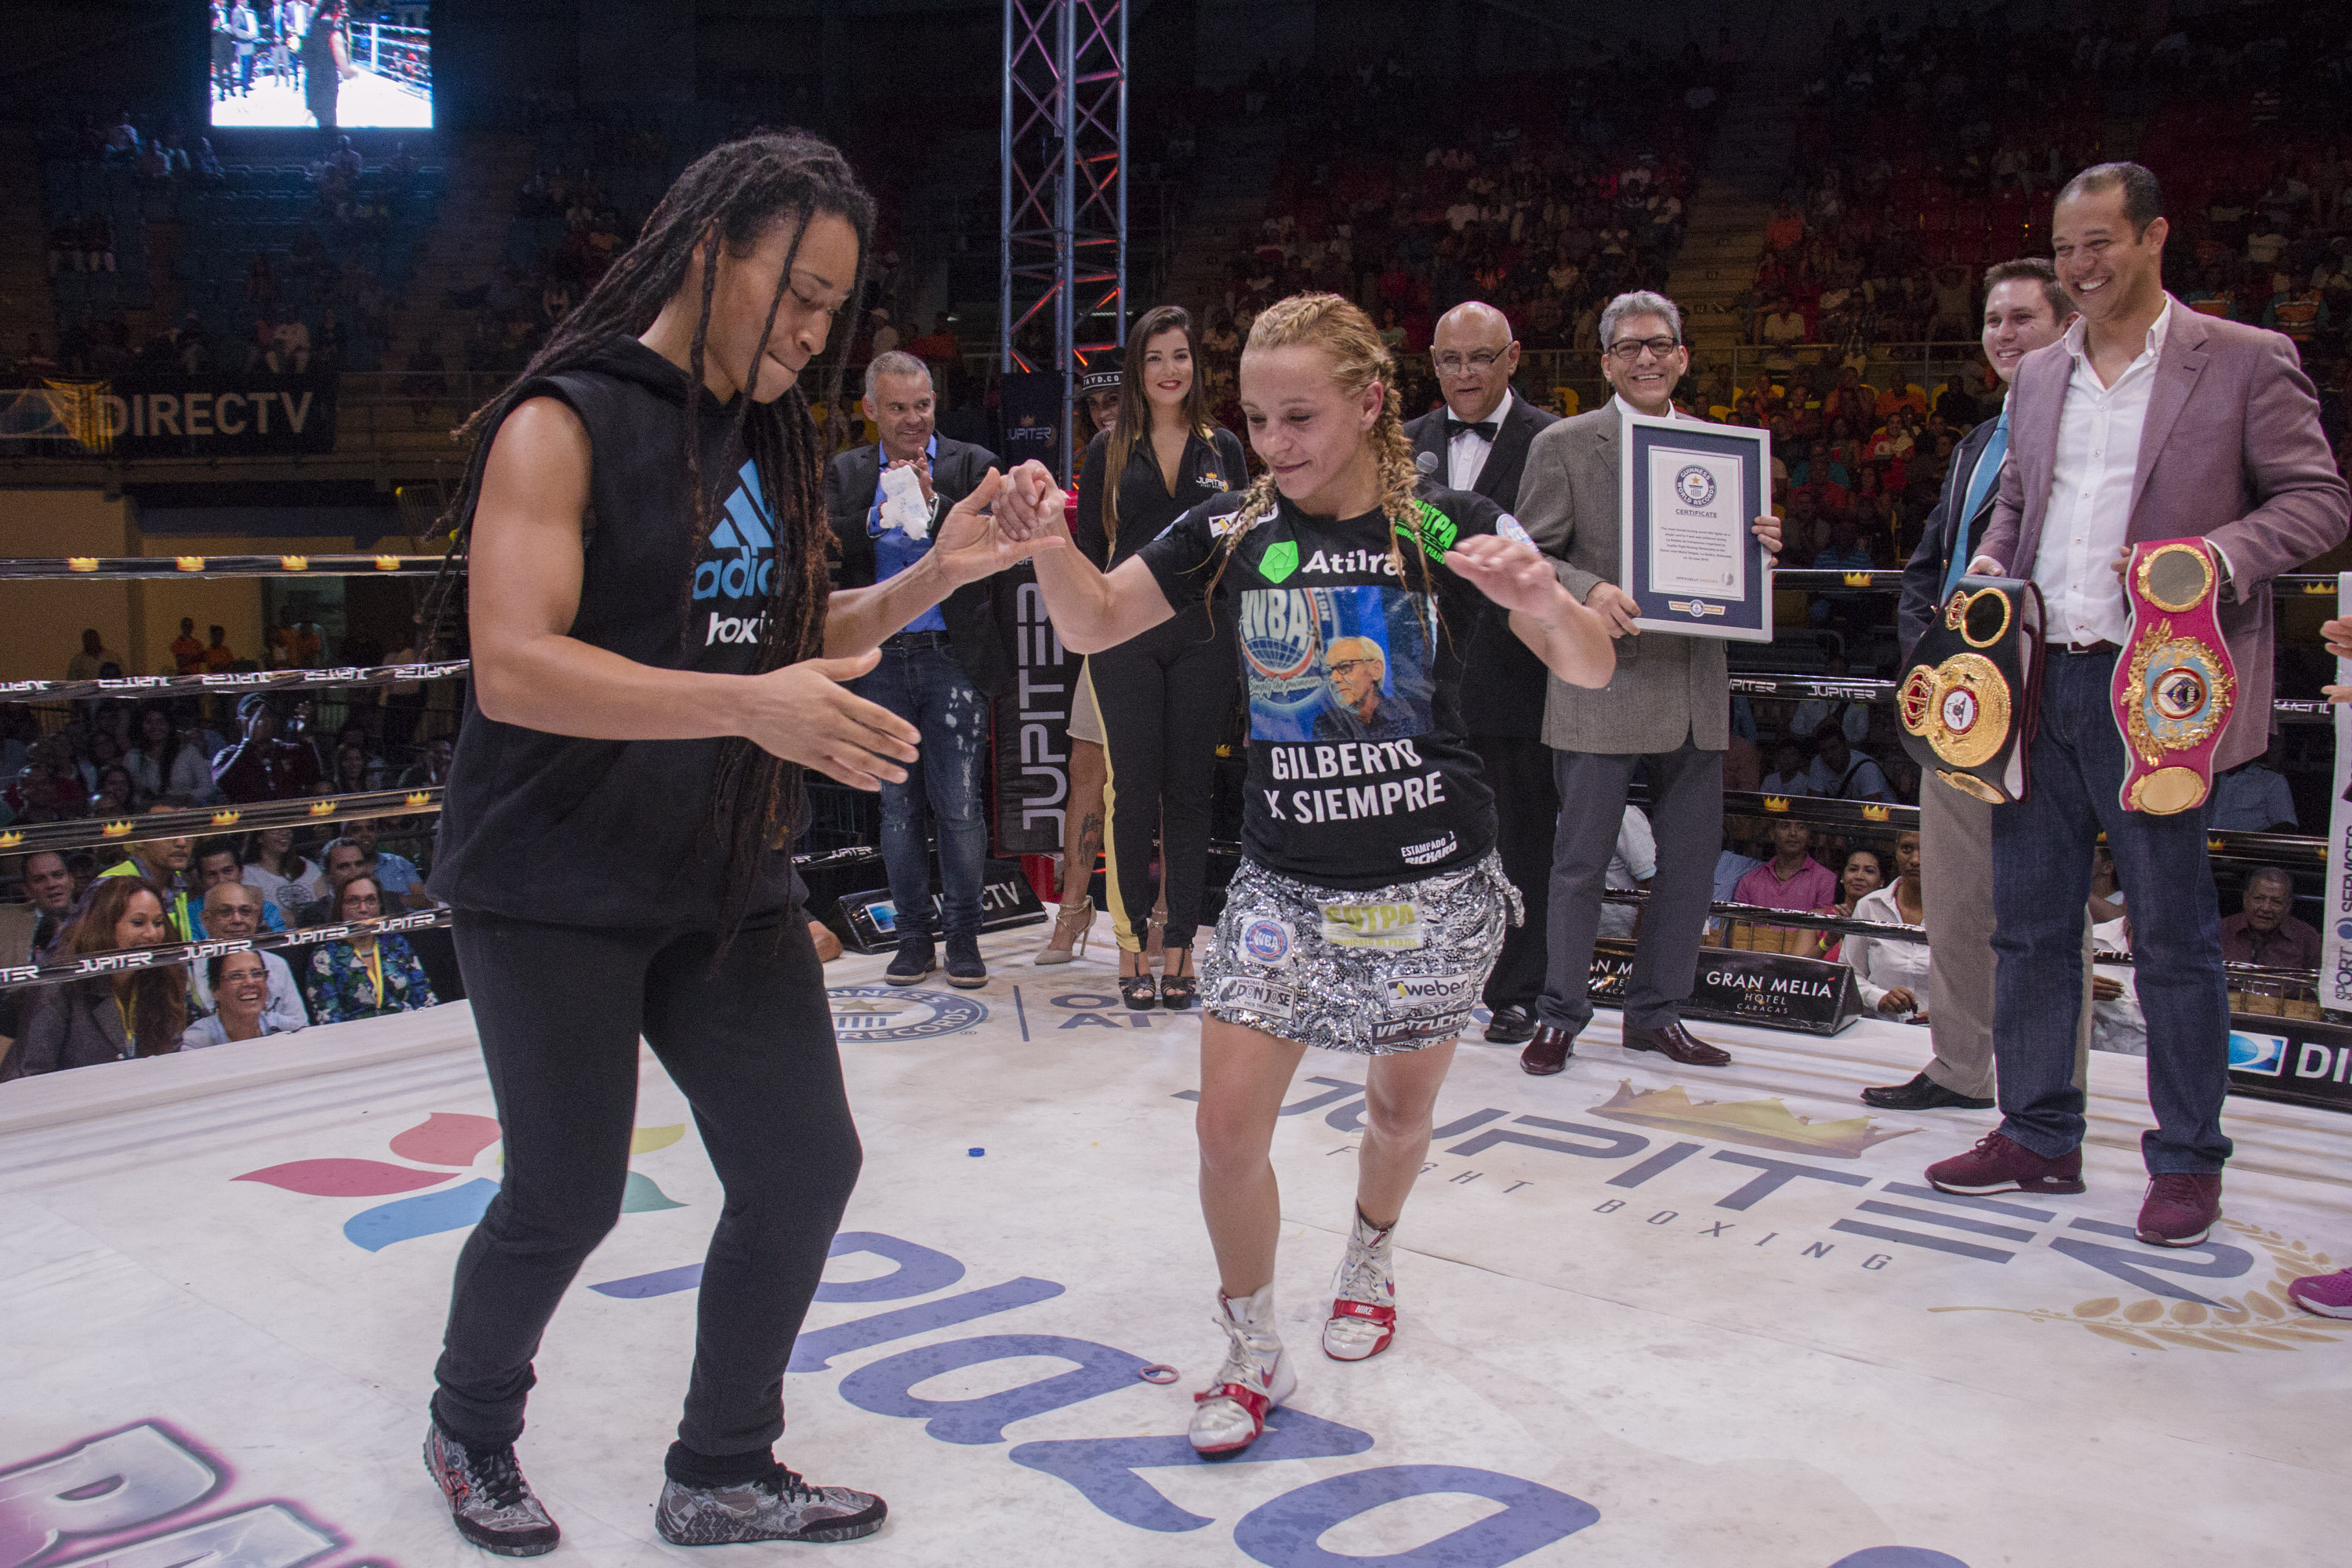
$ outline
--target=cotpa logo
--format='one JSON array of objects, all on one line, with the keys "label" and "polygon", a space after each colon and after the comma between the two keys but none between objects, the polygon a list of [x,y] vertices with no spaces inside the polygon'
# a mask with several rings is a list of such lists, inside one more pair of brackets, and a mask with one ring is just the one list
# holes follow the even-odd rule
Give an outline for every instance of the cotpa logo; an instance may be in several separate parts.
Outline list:
[{"label": "cotpa logo", "polygon": [[956,994],[877,984],[833,987],[828,992],[836,1037],[843,1042],[866,1043],[926,1039],[961,1032],[975,1026],[989,1015],[985,1005]]},{"label": "cotpa logo", "polygon": [[2251,1035],[2233,1031],[2230,1037],[2229,1067],[2231,1070],[2273,1077],[2282,1076],[2285,1066],[2289,1042],[2283,1037],[2272,1035]]}]

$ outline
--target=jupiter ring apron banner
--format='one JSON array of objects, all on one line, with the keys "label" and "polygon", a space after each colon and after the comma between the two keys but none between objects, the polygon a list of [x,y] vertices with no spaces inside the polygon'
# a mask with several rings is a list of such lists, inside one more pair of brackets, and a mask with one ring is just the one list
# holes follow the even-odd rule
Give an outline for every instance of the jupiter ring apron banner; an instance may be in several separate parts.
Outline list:
[{"label": "jupiter ring apron banner", "polygon": [[1763,430],[1625,413],[1621,414],[1621,554],[1626,588],[1638,605],[1637,627],[1683,635],[1760,642],[1773,639],[1772,598],[1769,554],[1752,532],[1752,522],[1769,509],[1770,437]]},{"label": "jupiter ring apron banner", "polygon": [[2116,663],[2113,692],[2116,721],[2126,744],[2129,766],[2119,795],[2126,810],[2170,816],[2203,805],[2211,792],[2213,761],[2235,704],[2235,673],[2217,617],[2221,574],[2211,546],[2200,537],[2136,544],[2125,570],[2125,588],[2132,616],[2130,636]]},{"label": "jupiter ring apron banner", "polygon": [[2028,760],[2040,692],[2043,605],[2037,587],[2031,581],[1964,575],[1916,645],[1895,695],[1904,747],[1920,767],[1963,793],[1994,805],[2022,800],[2029,785]]}]

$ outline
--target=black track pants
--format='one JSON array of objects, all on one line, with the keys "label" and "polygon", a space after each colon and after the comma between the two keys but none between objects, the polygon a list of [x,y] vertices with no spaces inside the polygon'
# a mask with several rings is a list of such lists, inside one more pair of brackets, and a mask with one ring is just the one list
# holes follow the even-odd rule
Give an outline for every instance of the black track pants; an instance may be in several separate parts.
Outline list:
[{"label": "black track pants", "polygon": [[782,1377],[861,1163],[860,1144],[846,1103],[821,967],[799,910],[743,929],[713,972],[714,932],[705,930],[586,928],[541,924],[459,909],[454,933],[502,1128],[503,1185],[460,1253],[433,1407],[443,1427],[475,1446],[501,1447],[519,1436],[541,1336],[580,1266],[621,1215],[637,1096],[640,1031],[692,1107],[699,1136],[725,1191],[700,1281],[696,1352],[678,1437],[698,1454],[721,1458],[765,1451],[782,1432]]}]

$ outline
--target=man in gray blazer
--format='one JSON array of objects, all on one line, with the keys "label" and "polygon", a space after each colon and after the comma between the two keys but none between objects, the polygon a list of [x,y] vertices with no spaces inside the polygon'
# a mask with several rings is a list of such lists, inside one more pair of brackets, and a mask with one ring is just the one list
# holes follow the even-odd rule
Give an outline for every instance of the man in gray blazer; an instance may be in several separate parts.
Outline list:
[{"label": "man in gray blazer", "polygon": [[2317,398],[2288,337],[2190,311],[2162,289],[2161,255],[2168,230],[2156,176],[2137,163],[2106,163],[2084,171],[2058,194],[2052,229],[2057,276],[2081,314],[2063,338],[2021,361],[2010,400],[2011,444],[1991,518],[1972,564],[1979,573],[2032,577],[2047,605],[2044,675],[2025,799],[1992,808],[1996,973],[1994,1043],[2001,1126],[1969,1152],[1929,1167],[1928,1180],[1946,1192],[2080,1193],[2084,1095],[2074,1079],[2074,1026],[2083,977],[2079,956],[2095,840],[2104,829],[2132,916],[2137,994],[2147,1023],[2147,1087],[2158,1126],[2141,1139],[2151,1180],[2136,1230],[2142,1242],[2179,1247],[2201,1243],[2220,1214],[2221,1171],[2232,1148],[2218,1120],[2227,1085],[2229,1020],[2216,893],[2200,812],[2159,816],[2123,809],[2118,794],[2129,766],[2109,693],[2130,615],[2119,572],[2133,542],[2200,535],[2216,550],[2224,578],[2217,616],[2238,678],[2235,703],[2213,764],[2226,769],[2264,752],[2272,702],[2273,612],[2269,583],[2343,540],[2352,505],[2320,426]]},{"label": "man in gray blazer", "polygon": [[[1602,371],[1616,394],[1603,408],[1549,426],[1531,443],[1516,512],[1539,547],[1557,558],[1560,582],[1611,624],[1617,666],[1606,689],[1579,690],[1553,679],[1548,687],[1543,727],[1563,808],[1555,837],[1548,923],[1548,966],[1536,1031],[1520,1058],[1524,1070],[1541,1077],[1561,1072],[1592,1012],[1588,982],[1606,876],[1635,767],[1647,772],[1657,864],[1639,923],[1624,1004],[1623,1045],[1691,1066],[1727,1066],[1729,1054],[1688,1034],[1678,1013],[1691,993],[1723,835],[1723,760],[1728,739],[1728,686],[1723,641],[1635,629],[1636,605],[1621,588],[1621,408],[1655,416],[1672,416],[1671,392],[1689,365],[1678,307],[1654,292],[1634,291],[1612,299],[1599,321]],[[1755,521],[1754,533],[1775,553],[1780,543],[1779,520],[1767,514]]]}]

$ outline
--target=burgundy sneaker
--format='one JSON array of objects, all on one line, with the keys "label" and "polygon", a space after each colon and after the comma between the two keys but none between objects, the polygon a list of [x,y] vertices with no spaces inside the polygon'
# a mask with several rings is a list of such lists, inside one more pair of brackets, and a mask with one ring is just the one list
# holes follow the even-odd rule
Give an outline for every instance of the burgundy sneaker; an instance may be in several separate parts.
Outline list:
[{"label": "burgundy sneaker", "polygon": [[1925,1175],[1937,1190],[1958,1194],[1986,1194],[2014,1191],[2042,1194],[2083,1194],[2080,1148],[2055,1158],[2043,1158],[1996,1131],[1979,1140],[1969,1152],[1929,1166]]},{"label": "burgundy sneaker", "polygon": [[2221,1213],[2221,1173],[2168,1173],[2153,1174],[2137,1225],[2137,1238],[2146,1244],[2165,1247],[2187,1247],[2203,1243]]},{"label": "burgundy sneaker", "polygon": [[2352,1320],[2352,1268],[2328,1274],[2310,1276],[2294,1281],[2288,1289],[2288,1296],[2295,1304],[2311,1312],[2334,1319]]}]

